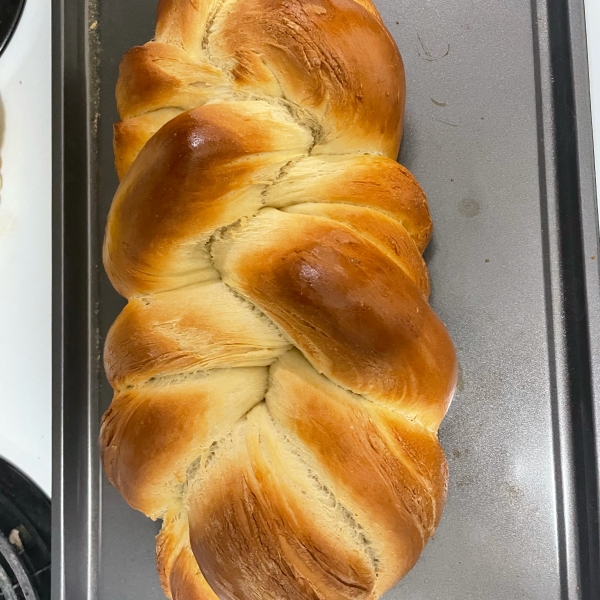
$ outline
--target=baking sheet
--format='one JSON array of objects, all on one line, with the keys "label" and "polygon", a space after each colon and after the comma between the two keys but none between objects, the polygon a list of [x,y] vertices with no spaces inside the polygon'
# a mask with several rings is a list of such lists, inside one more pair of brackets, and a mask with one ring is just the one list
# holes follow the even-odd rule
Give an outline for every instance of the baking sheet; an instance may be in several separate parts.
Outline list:
[{"label": "baking sheet", "polygon": [[[451,469],[448,500],[442,523],[413,571],[385,598],[389,600],[505,600],[596,600],[600,597],[597,500],[600,375],[600,303],[598,236],[583,11],[581,0],[375,0],[404,57],[407,75],[407,116],[401,160],[418,178],[429,198],[436,233],[426,254],[432,281],[432,305],[449,328],[455,342],[461,367],[457,395],[439,434]],[[100,0],[92,4],[74,0],[54,1],[54,480],[53,599],[58,600],[158,600],[163,598],[154,566],[154,540],[159,525],[128,508],[101,473],[96,442],[100,418],[113,395],[102,373],[100,353],[106,331],[124,304],[101,270],[100,247],[105,219],[117,183],[112,156],[112,123],[117,120],[114,91],[120,57],[130,46],[146,42],[154,34],[155,4],[146,0]]]}]

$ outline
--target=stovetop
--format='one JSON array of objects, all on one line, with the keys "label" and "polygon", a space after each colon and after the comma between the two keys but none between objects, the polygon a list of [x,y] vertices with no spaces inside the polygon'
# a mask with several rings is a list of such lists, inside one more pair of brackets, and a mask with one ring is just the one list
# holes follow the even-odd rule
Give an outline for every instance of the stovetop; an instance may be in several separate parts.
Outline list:
[{"label": "stovetop", "polygon": [[[0,56],[0,174],[2,181],[0,196],[0,455],[15,464],[26,473],[49,495],[51,488],[51,173],[51,0],[27,0],[19,23],[10,41]],[[12,0],[0,0],[0,14],[10,4],[17,3]]]},{"label": "stovetop", "polygon": [[50,600],[51,532],[51,510],[50,501],[29,478],[4,460],[0,459],[0,600]]},{"label": "stovetop", "polygon": [[22,13],[25,1],[26,0],[4,0],[0,5],[0,54],[10,40],[16,28]]}]

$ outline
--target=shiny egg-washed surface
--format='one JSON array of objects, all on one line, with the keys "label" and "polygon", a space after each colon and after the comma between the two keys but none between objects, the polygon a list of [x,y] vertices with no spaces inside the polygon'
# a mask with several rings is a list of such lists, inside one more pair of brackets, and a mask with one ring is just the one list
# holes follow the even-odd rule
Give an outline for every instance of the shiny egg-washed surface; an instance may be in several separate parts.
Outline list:
[{"label": "shiny egg-washed surface", "polygon": [[430,284],[422,254],[431,236],[431,222],[425,196],[412,175],[395,161],[401,141],[405,98],[404,68],[397,47],[370,0],[161,0],[155,40],[127,52],[121,64],[116,96],[122,121],[115,126],[115,160],[121,181],[108,216],[104,246],[104,266],[115,289],[130,300],[106,337],[104,366],[116,395],[101,424],[101,453],[107,476],[131,506],[164,523],[157,541],[158,568],[165,594],[174,599],[376,599],[412,569],[440,519],[447,494],[447,464],[436,435],[457,384],[455,349],[445,328],[428,304]]}]

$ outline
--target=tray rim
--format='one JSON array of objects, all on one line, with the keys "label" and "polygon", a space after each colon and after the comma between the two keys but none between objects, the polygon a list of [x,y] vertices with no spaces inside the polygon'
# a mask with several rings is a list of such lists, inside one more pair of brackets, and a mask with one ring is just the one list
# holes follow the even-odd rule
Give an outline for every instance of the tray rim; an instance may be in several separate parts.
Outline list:
[{"label": "tray rim", "polygon": [[[582,594],[588,594],[590,598],[600,598],[600,570],[597,565],[600,554],[600,531],[598,498],[600,479],[600,250],[600,230],[596,184],[591,102],[584,0],[571,0],[567,33],[570,50],[570,57],[556,55],[555,61],[561,63],[572,86],[572,115],[575,134],[570,150],[576,158],[579,207],[581,234],[581,266],[583,289],[581,300],[587,326],[587,352],[582,355],[582,377],[587,378],[587,400],[581,403],[583,425],[590,428],[595,442],[590,445],[589,455],[583,457],[585,473],[584,478],[586,512],[583,525],[589,532],[587,543],[587,564],[581,571]],[[555,89],[561,84],[557,79]],[[571,135],[566,131],[562,135]],[[585,554],[586,548],[580,548]]]}]

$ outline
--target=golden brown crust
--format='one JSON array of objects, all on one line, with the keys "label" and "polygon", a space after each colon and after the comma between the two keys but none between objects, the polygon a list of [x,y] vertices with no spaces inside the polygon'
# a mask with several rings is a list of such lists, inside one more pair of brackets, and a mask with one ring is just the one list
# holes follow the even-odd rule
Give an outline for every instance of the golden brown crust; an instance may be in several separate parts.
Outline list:
[{"label": "golden brown crust", "polygon": [[392,261],[397,264],[419,289],[425,298],[429,297],[430,289],[428,273],[425,263],[413,240],[405,228],[396,221],[371,209],[343,204],[330,204],[304,203],[285,209],[287,213],[312,215],[326,218],[343,223],[360,236],[374,245]]},{"label": "golden brown crust", "polygon": [[114,124],[114,139],[113,144],[115,156],[115,164],[120,181],[130,168],[139,153],[149,139],[165,124],[183,111],[176,108],[164,108]]},{"label": "golden brown crust", "polygon": [[153,518],[162,517],[169,505],[180,497],[188,468],[217,437],[230,428],[263,398],[267,383],[267,368],[218,369],[195,376],[184,376],[150,382],[143,386],[133,387],[117,394],[102,421],[101,436],[102,458],[105,470],[111,482],[121,493],[130,505]]},{"label": "golden brown crust", "polygon": [[271,384],[267,396],[267,406],[274,420],[296,437],[314,456],[328,477],[337,498],[359,511],[368,534],[381,540],[386,549],[379,558],[379,585],[386,587],[392,585],[414,565],[426,541],[434,532],[445,498],[446,462],[435,435],[403,417],[341,389],[316,372],[297,351],[291,351],[275,364],[271,372]]},{"label": "golden brown crust", "polygon": [[347,524],[339,523],[327,526],[309,476],[293,472],[294,466],[277,436],[267,412],[262,404],[234,432],[231,447],[218,454],[213,467],[205,473],[197,490],[193,488],[190,497],[190,537],[192,547],[204,576],[220,598],[247,598],[252,600],[287,598],[294,600],[329,598],[333,599],[368,598],[375,584],[372,562],[358,543],[350,537]]},{"label": "golden brown crust", "polygon": [[392,158],[397,157],[402,131],[405,91],[403,64],[393,39],[371,12],[352,0],[244,0],[231,3],[213,23],[208,41],[212,59],[221,65],[232,65],[231,73],[238,86],[285,99],[310,111],[322,129],[315,153],[379,152]]},{"label": "golden brown crust", "polygon": [[131,299],[111,328],[106,339],[104,360],[106,373],[110,383],[117,390],[145,383],[151,378],[219,368],[267,366],[289,348],[289,344],[272,324],[237,297],[221,282],[214,281],[158,295]]},{"label": "golden brown crust", "polygon": [[159,0],[157,15],[156,40],[177,47],[181,47],[192,56],[203,56],[203,37],[209,20],[219,6],[223,4],[223,0]]},{"label": "golden brown crust", "polygon": [[194,60],[186,51],[173,45],[156,42],[150,42],[142,46],[133,48],[125,54],[121,63],[116,93],[117,104],[120,116],[125,120],[165,108],[191,109],[205,103],[211,98],[212,88],[226,84],[226,78],[222,71],[205,61]]},{"label": "golden brown crust", "polygon": [[284,208],[303,203],[334,203],[347,204],[371,208],[382,212],[398,221],[411,236],[419,251],[423,252],[429,241],[432,229],[432,224],[425,195],[412,174],[396,162],[385,157],[361,154],[338,156],[311,156],[300,160],[286,168],[286,174],[267,190],[264,204],[278,208]]},{"label": "golden brown crust", "polygon": [[103,258],[110,280],[129,302],[107,335],[104,366],[116,395],[102,422],[100,444],[105,473],[130,505],[164,522],[156,546],[160,582],[170,600],[376,600],[411,569],[439,522],[446,495],[447,465],[436,434],[454,392],[457,359],[448,333],[427,302],[430,281],[422,255],[433,229],[424,193],[412,175],[394,161],[401,140],[405,90],[402,60],[371,0],[160,0],[155,40],[129,51],[122,61],[116,96],[122,122],[115,124],[115,161],[121,182],[108,217]]},{"label": "golden brown crust", "polygon": [[118,107],[122,118],[127,119],[167,106],[186,110],[205,103],[211,98],[240,99],[248,95],[281,100],[291,105],[303,122],[314,128],[317,138],[313,154],[329,154],[359,152],[379,153],[394,159],[397,155],[402,134],[405,97],[404,67],[395,43],[385,28],[370,0],[238,0],[204,1],[162,0],[159,6],[156,41],[130,50],[123,59],[117,90]]},{"label": "golden brown crust", "polygon": [[436,432],[446,412],[454,391],[457,370],[454,347],[446,330],[419,290],[400,268],[375,246],[347,227],[315,216],[283,213],[273,209],[266,209],[239,228],[233,228],[211,246],[214,263],[226,283],[249,299],[285,331],[318,370],[352,391],[396,406],[406,414]]},{"label": "golden brown crust", "polygon": [[258,210],[262,204],[261,193],[269,181],[276,178],[283,165],[306,152],[309,140],[306,131],[294,123],[285,112],[262,102],[240,102],[231,104],[214,104],[203,106],[174,118],[161,128],[147,143],[121,183],[112,204],[108,220],[104,245],[104,261],[106,270],[115,288],[124,296],[162,291],[205,280],[211,265],[202,254],[203,246],[214,231]]},{"label": "golden brown crust", "polygon": [[163,589],[170,600],[219,600],[206,581],[200,570],[189,543],[189,526],[186,513],[182,506],[176,505],[165,516],[162,528],[157,538],[156,551],[158,572]]}]

